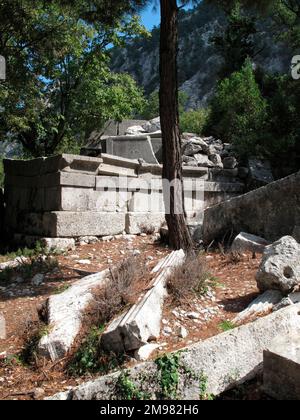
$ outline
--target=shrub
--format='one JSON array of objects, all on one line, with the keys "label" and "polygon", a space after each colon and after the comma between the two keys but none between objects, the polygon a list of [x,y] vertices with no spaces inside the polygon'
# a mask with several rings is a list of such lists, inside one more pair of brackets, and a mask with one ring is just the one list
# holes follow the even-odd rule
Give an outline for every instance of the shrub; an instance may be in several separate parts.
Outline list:
[{"label": "shrub", "polygon": [[233,73],[229,78],[223,80],[218,86],[216,94],[211,103],[211,113],[209,123],[209,127],[212,134],[220,138],[224,141],[235,144],[238,151],[241,155],[247,155],[256,154],[257,147],[264,136],[267,120],[267,101],[263,98],[255,78],[254,72],[250,60],[247,59],[241,71]]},{"label": "shrub", "polygon": [[184,263],[175,269],[174,270],[168,282],[168,291],[173,300],[176,304],[180,304],[189,300],[192,295],[198,295],[205,294],[211,282],[211,278],[207,270],[206,264],[202,256],[189,256]]},{"label": "shrub", "polygon": [[203,134],[206,128],[209,116],[209,110],[207,109],[200,109],[196,110],[192,110],[184,112],[180,115],[180,126],[181,132],[190,132],[195,133],[199,135]]}]

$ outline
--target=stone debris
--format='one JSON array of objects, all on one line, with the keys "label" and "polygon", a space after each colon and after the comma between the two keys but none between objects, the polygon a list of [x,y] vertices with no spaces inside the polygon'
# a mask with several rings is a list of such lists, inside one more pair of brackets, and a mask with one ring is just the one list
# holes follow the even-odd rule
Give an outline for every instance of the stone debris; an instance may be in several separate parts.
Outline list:
[{"label": "stone debris", "polygon": [[242,312],[235,318],[232,322],[237,325],[242,323],[246,321],[249,322],[255,318],[259,316],[271,313],[275,305],[279,303],[282,299],[282,292],[275,290],[268,290],[256,299]]},{"label": "stone debris", "polygon": [[289,236],[286,236],[266,248],[263,257],[260,267],[256,276],[257,283],[259,290],[264,291],[272,289],[279,290],[286,295],[294,291],[298,287],[300,286],[300,246],[296,241],[296,240]]},{"label": "stone debris", "polygon": [[235,238],[231,248],[232,252],[237,252],[241,253],[246,252],[259,253],[263,253],[265,250],[266,246],[270,245],[270,242],[267,241],[263,238],[257,236],[242,232]]},{"label": "stone debris", "polygon": [[32,285],[37,287],[41,285],[44,281],[45,280],[45,276],[42,274],[37,274],[32,278],[31,283]]},{"label": "stone debris", "polygon": [[105,271],[86,277],[76,282],[67,290],[60,294],[51,296],[47,301],[45,309],[46,310],[49,328],[49,333],[42,338],[38,345],[39,354],[54,361],[64,357],[73,344],[76,337],[80,331],[82,324],[82,315],[89,303],[93,300],[93,296],[92,292],[94,288],[104,286],[109,276],[109,269]]},{"label": "stone debris", "polygon": [[159,345],[157,344],[151,344],[151,343],[143,346],[137,350],[136,351],[134,355],[134,358],[138,361],[142,361],[140,362],[146,361],[150,358],[153,353],[159,348]]},{"label": "stone debris", "polygon": [[153,272],[156,276],[149,291],[144,295],[140,299],[129,311],[112,321],[103,334],[101,338],[101,347],[108,351],[112,351],[116,353],[121,353],[136,350],[151,341],[159,338],[160,334],[163,308],[163,304],[167,293],[165,286],[169,276],[174,268],[184,262],[186,254],[182,251],[175,251],[159,262],[159,264],[154,268]]}]

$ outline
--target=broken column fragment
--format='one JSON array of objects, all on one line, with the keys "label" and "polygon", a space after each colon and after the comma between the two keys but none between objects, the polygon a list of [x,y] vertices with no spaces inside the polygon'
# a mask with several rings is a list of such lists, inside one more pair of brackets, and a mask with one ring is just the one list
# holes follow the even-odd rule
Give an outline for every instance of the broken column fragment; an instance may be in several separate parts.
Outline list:
[{"label": "broken column fragment", "polygon": [[159,263],[152,272],[157,275],[154,280],[151,288],[129,311],[115,319],[108,327],[102,336],[100,345],[104,350],[120,353],[128,351],[133,351],[138,349],[150,341],[158,338],[160,334],[162,313],[164,300],[167,295],[166,283],[174,268],[183,263],[185,259],[185,254],[183,250],[173,252]]}]

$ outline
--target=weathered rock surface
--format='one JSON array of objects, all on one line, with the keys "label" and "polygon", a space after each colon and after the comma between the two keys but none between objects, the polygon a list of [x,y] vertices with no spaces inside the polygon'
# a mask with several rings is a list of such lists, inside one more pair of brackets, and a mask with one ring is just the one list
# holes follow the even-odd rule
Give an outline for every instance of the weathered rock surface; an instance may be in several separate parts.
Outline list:
[{"label": "weathered rock surface", "polygon": [[272,312],[275,305],[279,303],[282,299],[282,292],[275,290],[268,290],[257,298],[242,312],[235,318],[234,317],[233,323],[237,325],[242,323],[246,321],[249,322],[258,316],[264,315]]},{"label": "weathered rock surface", "polygon": [[151,356],[159,347],[159,345],[157,344],[153,344],[149,343],[151,344],[147,344],[137,350],[134,355],[135,359],[142,362],[147,361]]},{"label": "weathered rock surface", "polygon": [[244,252],[263,253],[266,247],[267,246],[271,244],[263,238],[257,236],[242,232],[235,238],[233,243],[231,249],[234,252]]},{"label": "weathered rock surface", "polygon": [[300,245],[291,237],[287,236],[282,238],[278,241],[266,248],[263,258],[256,277],[258,287],[261,291],[272,290],[279,290],[286,294],[291,293],[295,288],[300,286]]},{"label": "weathered rock surface", "polygon": [[175,267],[183,263],[185,258],[185,254],[182,250],[173,252],[159,263],[152,272],[157,275],[153,281],[153,285],[146,294],[141,297],[139,301],[128,311],[124,314],[112,321],[104,333],[101,338],[101,347],[108,351],[119,353],[136,350],[148,343],[148,341],[157,339],[160,335],[163,306],[164,300],[167,295],[166,284],[168,278]]},{"label": "weathered rock surface", "polygon": [[273,182],[274,178],[272,172],[271,165],[269,161],[264,161],[257,159],[250,159],[248,163],[249,172],[247,185],[249,189],[256,189],[266,185]]},{"label": "weathered rock surface", "polygon": [[291,333],[278,336],[264,352],[264,391],[273,398],[280,400],[300,400],[300,338],[299,333]]},{"label": "weathered rock surface", "polygon": [[157,117],[144,124],[142,128],[148,133],[153,133],[161,130],[160,117]]},{"label": "weathered rock surface", "polygon": [[110,271],[108,270],[86,277],[80,280],[73,285],[66,291],[58,295],[51,296],[46,303],[46,310],[50,332],[41,339],[38,346],[39,354],[54,361],[64,357],[73,344],[75,339],[81,328],[83,312],[91,301],[93,300],[93,296],[92,292],[94,288],[103,286],[107,280]]},{"label": "weathered rock surface", "polygon": [[213,241],[224,237],[227,233],[237,235],[241,232],[250,232],[255,235],[260,236],[271,242],[276,241],[286,235],[292,235],[300,213],[300,171],[298,173],[267,185],[259,189],[229,200],[206,209],[204,213],[204,220],[203,239],[204,243],[208,245]]},{"label": "weathered rock surface", "polygon": [[[188,347],[181,355],[181,365],[185,367],[180,373],[178,392],[178,397],[184,400],[199,400],[199,377],[206,377],[207,394],[218,395],[225,391],[254,378],[262,369],[263,351],[269,347],[275,337],[290,333],[300,335],[300,305],[295,305],[260,319],[254,322]],[[103,400],[118,399],[116,392],[116,384],[121,373],[120,371],[111,375],[105,376],[72,389],[65,393],[58,394],[51,399],[70,400]],[[160,373],[157,366],[154,362],[146,362],[128,370],[130,378],[138,388],[150,394],[152,399],[161,399]],[[195,379],[191,379],[191,375],[183,372],[192,372]]]}]

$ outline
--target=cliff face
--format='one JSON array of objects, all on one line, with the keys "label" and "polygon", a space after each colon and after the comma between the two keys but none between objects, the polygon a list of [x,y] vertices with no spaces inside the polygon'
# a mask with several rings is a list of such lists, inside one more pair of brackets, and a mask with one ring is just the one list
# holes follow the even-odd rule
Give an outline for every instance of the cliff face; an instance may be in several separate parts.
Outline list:
[{"label": "cliff face", "polygon": [[[179,79],[180,89],[186,92],[189,97],[188,108],[196,108],[206,104],[213,93],[222,61],[222,59],[215,49],[211,42],[211,38],[217,29],[220,33],[226,26],[226,20],[221,10],[207,3],[203,3],[191,11],[182,11],[180,15],[179,32],[180,36],[178,61],[179,67]],[[147,95],[159,88],[159,28],[154,28],[151,39],[138,39],[129,42],[125,49],[113,49],[112,54],[112,69],[117,72],[126,72],[132,75],[145,90]],[[256,57],[256,63],[272,73],[281,73],[288,72],[291,58],[291,54],[281,45],[275,43],[272,34],[269,23],[262,20],[259,24],[259,32],[257,41],[258,49],[263,49]]]}]

